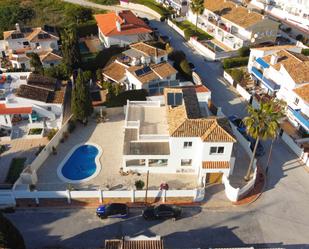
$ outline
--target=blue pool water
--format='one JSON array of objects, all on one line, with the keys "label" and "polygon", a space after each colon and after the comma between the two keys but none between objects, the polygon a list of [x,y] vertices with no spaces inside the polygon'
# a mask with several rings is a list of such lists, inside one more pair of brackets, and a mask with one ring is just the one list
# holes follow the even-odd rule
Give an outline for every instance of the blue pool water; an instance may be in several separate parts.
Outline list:
[{"label": "blue pool water", "polygon": [[62,175],[66,178],[70,180],[82,180],[87,178],[94,174],[96,171],[97,166],[95,162],[95,159],[99,152],[97,148],[95,146],[91,145],[83,145],[79,147],[78,147],[64,164],[61,170]]}]

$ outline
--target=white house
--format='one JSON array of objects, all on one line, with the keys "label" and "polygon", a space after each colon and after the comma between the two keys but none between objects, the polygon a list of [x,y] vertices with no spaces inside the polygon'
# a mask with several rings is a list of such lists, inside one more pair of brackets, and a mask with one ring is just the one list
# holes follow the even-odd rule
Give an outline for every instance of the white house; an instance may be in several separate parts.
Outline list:
[{"label": "white house", "polygon": [[189,0],[156,0],[156,2],[163,4],[166,8],[171,7],[175,10],[178,15],[183,15],[184,17],[187,13],[189,9]]},{"label": "white house", "polygon": [[276,47],[255,48],[251,50],[248,67],[248,70],[259,85],[264,88],[267,93],[287,102],[288,108],[287,115],[291,123],[303,133],[308,134],[309,132],[309,111],[308,100],[309,94],[308,90],[309,86],[309,58],[300,53],[302,48],[294,46],[274,46]]},{"label": "white house", "polygon": [[[198,16],[198,27],[204,30],[211,35],[218,41],[231,50],[236,50],[244,46],[249,46],[265,42],[274,42],[276,39],[279,23],[269,19],[258,13],[252,11],[234,2],[227,0],[207,0],[204,4],[205,7],[203,15]],[[188,20],[195,24],[197,16],[189,9],[188,16]]]},{"label": "white house", "polygon": [[38,53],[41,59],[43,66],[52,66],[57,64],[61,62],[62,57],[53,52],[59,50],[58,44],[59,38],[57,34],[53,32],[47,31],[40,27],[34,28],[21,28],[17,22],[16,27],[17,29],[3,32],[4,40],[0,41],[0,47],[1,57],[3,58],[7,57],[11,63],[14,68],[19,68],[30,69],[30,59],[27,55],[30,53]]},{"label": "white house", "polygon": [[151,28],[142,20],[134,15],[130,10],[126,10],[119,12],[112,12],[104,14],[94,15],[98,26],[99,39],[107,48],[113,45],[121,46],[122,47],[134,43],[141,41],[146,41],[152,39],[151,33],[153,32]]},{"label": "white house", "polygon": [[46,128],[61,128],[62,124],[63,110],[63,106],[65,94],[65,87],[62,87],[60,83],[55,79],[28,73],[7,73],[5,76],[7,79],[0,84],[0,127],[4,129],[12,130],[16,127],[26,127],[25,122],[29,124],[38,123],[42,124]]},{"label": "white house", "polygon": [[205,184],[212,174],[224,174],[229,175],[234,164],[234,159],[232,156],[232,151],[235,140],[231,134],[229,125],[227,120],[214,117],[207,117],[203,116],[201,109],[207,108],[207,103],[210,98],[209,90],[204,85],[193,86],[164,88],[164,104],[160,101],[128,101],[126,106],[125,129],[123,156],[123,170],[136,170],[140,172],[163,173],[168,173],[191,174],[196,175],[199,183]]},{"label": "white house", "polygon": [[250,3],[258,8],[263,10],[275,17],[285,21],[294,26],[299,28],[305,32],[309,32],[309,1],[307,0],[265,0],[252,0]]}]

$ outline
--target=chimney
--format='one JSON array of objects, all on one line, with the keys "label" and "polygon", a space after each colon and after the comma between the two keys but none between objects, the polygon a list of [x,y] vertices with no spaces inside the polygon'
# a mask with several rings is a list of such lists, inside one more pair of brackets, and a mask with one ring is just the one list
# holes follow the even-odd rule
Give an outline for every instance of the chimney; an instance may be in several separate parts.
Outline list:
[{"label": "chimney", "polygon": [[270,63],[273,65],[275,65],[278,61],[279,58],[277,54],[273,54],[272,56],[271,54],[271,58]]},{"label": "chimney", "polygon": [[16,23],[15,25],[16,31],[20,32],[21,31],[19,23]]},{"label": "chimney", "polygon": [[117,19],[116,22],[116,27],[118,32],[121,32],[121,25],[119,21]]}]

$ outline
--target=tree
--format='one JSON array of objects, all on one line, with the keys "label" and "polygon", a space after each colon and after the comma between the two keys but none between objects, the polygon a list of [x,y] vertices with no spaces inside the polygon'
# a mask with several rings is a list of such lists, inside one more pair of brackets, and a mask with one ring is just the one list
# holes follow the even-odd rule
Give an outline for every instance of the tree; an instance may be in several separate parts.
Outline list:
[{"label": "tree", "polygon": [[32,54],[29,54],[30,60],[30,66],[34,69],[34,73],[41,74],[43,75],[44,73],[44,71],[42,63],[38,54],[34,53],[30,53]]},{"label": "tree", "polygon": [[197,32],[198,16],[202,14],[203,14],[204,8],[204,0],[192,0],[190,4],[190,6],[192,13],[196,15],[196,21],[195,28],[195,32]]},{"label": "tree", "polygon": [[75,69],[79,68],[79,65],[81,60],[77,34],[76,31],[76,27],[72,26],[71,26],[64,28],[64,29],[61,35],[62,45],[63,60],[65,64],[66,65],[67,65],[68,72],[72,72]]},{"label": "tree", "polygon": [[185,59],[181,61],[180,64],[180,68],[183,74],[185,74],[188,79],[191,79],[192,77],[192,71],[190,66],[189,65],[187,60]]},{"label": "tree", "polygon": [[67,70],[67,67],[63,62],[59,64],[52,67],[46,68],[44,70],[44,75],[47,76],[61,80],[68,80],[70,76]]},{"label": "tree", "polygon": [[81,24],[79,23],[84,23],[88,21],[93,19],[93,13],[92,9],[83,7],[81,6],[73,6],[69,5],[66,9],[65,12],[66,16],[69,20],[67,21],[74,23]]},{"label": "tree", "polygon": [[24,240],[22,236],[12,223],[7,219],[0,213],[0,248],[13,249],[25,249],[25,247]]},{"label": "tree", "polygon": [[87,119],[91,114],[93,110],[92,105],[88,82],[86,81],[84,73],[80,70],[79,69],[78,73],[72,92],[72,104],[71,102],[72,111],[74,118],[83,122],[87,120]]},{"label": "tree", "polygon": [[280,124],[279,122],[282,117],[283,119],[285,110],[283,101],[273,100],[268,102],[261,102],[259,109],[256,109],[251,106],[248,107],[248,111],[249,115],[243,121],[246,126],[247,133],[256,140],[252,156],[245,179],[245,180],[249,181],[255,156],[258,144],[259,144],[260,140],[274,139],[277,135]]},{"label": "tree", "polygon": [[96,80],[100,82],[103,82],[103,78],[102,69],[100,68],[99,67],[96,71]]}]

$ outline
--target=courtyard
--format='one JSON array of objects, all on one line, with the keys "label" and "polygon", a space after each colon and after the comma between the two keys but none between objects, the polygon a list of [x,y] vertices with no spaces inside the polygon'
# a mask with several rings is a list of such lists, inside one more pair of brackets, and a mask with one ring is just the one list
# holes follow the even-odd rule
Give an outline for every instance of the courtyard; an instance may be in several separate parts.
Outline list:
[{"label": "courtyard", "polygon": [[[79,123],[74,131],[65,142],[58,145],[56,155],[51,154],[37,172],[38,180],[36,187],[39,190],[65,190],[72,187],[77,190],[93,190],[97,189],[108,190],[128,190],[133,189],[136,180],[143,180],[146,184],[146,174],[139,175],[133,172],[125,176],[120,174],[120,168],[122,167],[124,134],[124,118],[123,108],[119,108],[115,112],[107,115],[107,121],[103,123],[98,123],[91,117],[86,127]],[[57,169],[63,160],[76,144],[92,143],[99,146],[102,150],[102,154],[99,160],[101,165],[101,169],[97,176],[83,183],[69,184],[61,180],[57,174]],[[165,182],[169,184],[170,189],[192,189],[197,187],[196,175],[181,174],[150,174],[149,179],[149,189],[158,189],[161,183]]]}]

